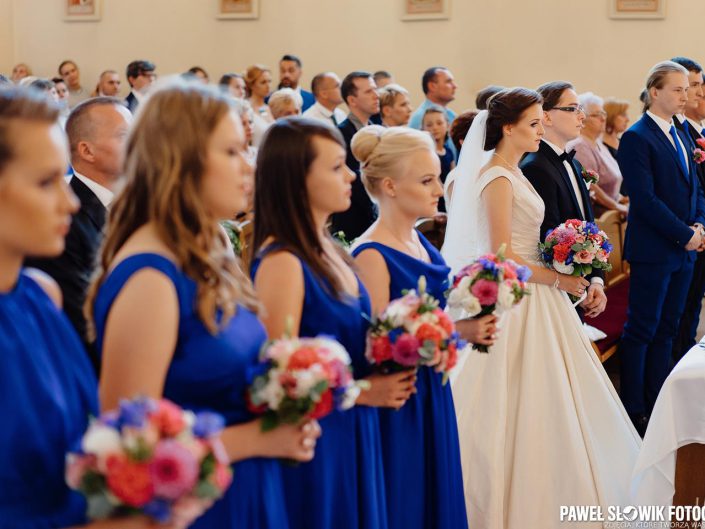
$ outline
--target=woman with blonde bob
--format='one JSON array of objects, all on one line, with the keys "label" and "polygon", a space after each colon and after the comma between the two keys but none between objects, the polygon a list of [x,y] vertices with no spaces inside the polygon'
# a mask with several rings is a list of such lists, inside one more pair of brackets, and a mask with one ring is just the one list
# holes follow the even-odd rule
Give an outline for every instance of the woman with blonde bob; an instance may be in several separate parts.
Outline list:
[{"label": "woman with blonde bob", "polygon": [[250,282],[240,269],[217,222],[245,209],[247,194],[246,144],[239,116],[230,107],[228,99],[212,88],[181,81],[154,92],[141,110],[127,143],[125,188],[112,206],[98,274],[86,303],[95,321],[98,349],[103,353],[100,394],[103,407],[114,408],[122,396],[143,395],[167,398],[191,410],[211,409],[223,415],[226,423],[223,440],[236,477],[225,497],[191,527],[196,528],[287,528],[277,457],[305,461],[313,457],[315,441],[320,432],[316,422],[282,426],[263,434],[260,422],[248,412],[245,399],[248,369],[254,366],[267,335],[257,316],[258,305]]},{"label": "woman with blonde bob", "polygon": [[[416,288],[420,277],[425,276],[428,291],[445,306],[445,292],[449,287],[449,268],[440,254],[414,227],[417,218],[434,216],[443,193],[440,177],[440,165],[432,138],[428,133],[404,127],[383,127],[374,125],[365,127],[353,137],[352,152],[361,164],[361,176],[367,191],[379,207],[379,218],[360,238],[352,253],[371,298],[373,314],[378,314],[394,299],[401,297],[404,291]],[[417,374],[416,390],[400,410],[379,409],[389,529],[435,527],[467,527],[457,428],[450,385],[443,385],[441,375],[429,367],[421,367]],[[495,329],[495,316],[489,315],[480,319],[458,322],[459,329],[470,341],[491,345]],[[408,503],[409,497],[418,499]]]}]

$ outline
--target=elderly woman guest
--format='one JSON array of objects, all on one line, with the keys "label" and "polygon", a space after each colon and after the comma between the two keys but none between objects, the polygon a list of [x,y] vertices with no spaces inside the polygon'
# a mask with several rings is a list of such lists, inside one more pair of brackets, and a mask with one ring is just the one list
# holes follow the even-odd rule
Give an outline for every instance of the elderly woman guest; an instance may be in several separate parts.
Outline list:
[{"label": "elderly woman guest", "polygon": [[599,183],[591,188],[591,194],[595,203],[595,215],[599,216],[607,210],[616,210],[626,217],[628,206],[622,203],[623,198],[620,194],[620,189],[623,179],[619,166],[602,142],[602,136],[605,132],[606,116],[603,106],[603,99],[589,92],[579,95],[579,101],[585,110],[586,117],[584,121],[581,136],[568,145],[567,150],[574,149],[576,153],[575,156],[585,169],[595,171],[599,176]]},{"label": "elderly woman guest", "polygon": [[387,127],[408,125],[413,110],[410,101],[408,91],[399,85],[395,84],[389,84],[378,90],[380,108],[380,112],[382,119],[382,124]]},{"label": "elderly woman guest", "polygon": [[265,101],[269,95],[271,90],[271,72],[267,67],[260,65],[253,65],[246,70],[244,78],[246,86],[246,95],[254,111],[253,130],[253,139],[252,144],[258,148],[262,140],[264,133],[274,120],[268,105]]},{"label": "elderly woman guest", "polygon": [[612,156],[616,159],[619,142],[622,133],[627,130],[629,122],[628,111],[629,105],[627,101],[611,98],[604,101],[604,110],[606,113],[606,120],[605,131],[602,137],[602,141]]},{"label": "elderly woman guest", "polygon": [[273,93],[270,97],[268,103],[271,113],[275,120],[278,120],[286,117],[297,116],[301,114],[301,109],[303,105],[303,100],[300,94],[290,88],[281,88]]}]

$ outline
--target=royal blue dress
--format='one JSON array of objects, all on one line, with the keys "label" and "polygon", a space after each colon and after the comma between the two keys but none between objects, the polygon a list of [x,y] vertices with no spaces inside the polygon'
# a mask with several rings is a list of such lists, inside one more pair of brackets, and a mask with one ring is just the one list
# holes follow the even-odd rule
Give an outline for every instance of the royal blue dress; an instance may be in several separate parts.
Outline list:
[{"label": "royal blue dress", "polygon": [[[442,385],[442,376],[429,367],[420,367],[417,374],[416,391],[399,411],[386,408],[379,409],[388,513],[389,529],[423,529],[432,527],[461,529],[467,527],[467,523],[456,418],[450,384]],[[403,290],[417,289],[419,277],[426,276],[427,292],[440,301],[440,306],[445,308],[445,292],[449,287],[449,268],[438,251],[419,233],[419,239],[430,256],[431,262],[427,263],[380,243],[368,242],[359,245],[352,252],[354,256],[367,249],[373,248],[379,252],[385,260],[390,276],[390,300],[401,297]]]},{"label": "royal blue dress", "polygon": [[[286,502],[290,525],[294,529],[387,529],[379,425],[376,407],[356,406],[344,412],[335,411],[319,421],[323,434],[318,440],[314,459],[310,462],[283,469]],[[359,379],[369,375],[369,365],[365,358],[366,334],[369,323],[370,301],[364,286],[358,281],[360,294],[359,298],[349,297],[340,301],[332,295],[304,261],[300,260],[304,276],[305,294],[299,332],[301,337],[312,337],[322,334],[334,337],[346,348],[351,357],[355,379]],[[262,258],[268,253],[279,249],[279,245],[271,245],[261,252],[253,262],[252,271],[254,277]]]},{"label": "royal blue dress", "polygon": [[85,522],[86,504],[81,494],[69,490],[64,478],[66,452],[78,450],[90,416],[98,413],[97,388],[95,376],[81,342],[69,321],[34,280],[22,272],[13,290],[0,295],[0,412],[3,421],[0,430],[0,529],[44,529],[74,526]]},{"label": "royal blue dress", "polygon": [[[111,306],[124,285],[137,272],[147,267],[159,271],[172,281],[178,295],[180,316],[177,345],[165,380],[164,396],[182,407],[196,411],[211,410],[223,415],[228,426],[250,421],[254,418],[247,409],[245,399],[247,370],[257,362],[259,351],[266,338],[264,327],[254,313],[242,307],[238,307],[236,314],[218,334],[212,336],[195,312],[196,296],[196,283],[169,260],[159,255],[145,253],[127,257],[113,269],[100,287],[95,303],[95,319],[99,352],[102,352],[105,325]],[[279,462],[275,459],[251,458],[233,464],[233,482],[223,498],[192,525],[190,529],[235,529],[248,528],[279,529],[288,527],[284,503]]]}]

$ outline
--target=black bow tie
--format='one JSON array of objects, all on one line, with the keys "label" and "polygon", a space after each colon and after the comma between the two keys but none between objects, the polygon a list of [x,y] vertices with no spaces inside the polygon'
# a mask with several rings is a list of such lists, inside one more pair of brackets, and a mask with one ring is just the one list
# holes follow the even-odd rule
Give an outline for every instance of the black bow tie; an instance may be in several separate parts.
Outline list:
[{"label": "black bow tie", "polygon": [[574,150],[570,150],[572,151],[562,153],[559,157],[562,161],[567,161],[572,164],[572,161],[576,153],[576,151]]}]

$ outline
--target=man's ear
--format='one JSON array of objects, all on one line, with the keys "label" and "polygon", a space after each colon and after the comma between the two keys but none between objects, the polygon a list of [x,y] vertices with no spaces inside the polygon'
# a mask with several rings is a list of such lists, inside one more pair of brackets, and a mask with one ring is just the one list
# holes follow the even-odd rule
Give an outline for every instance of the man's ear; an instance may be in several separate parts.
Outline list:
[{"label": "man's ear", "polygon": [[542,123],[544,126],[549,125],[547,126],[552,126],[552,119],[550,113],[547,111],[543,111],[543,116]]},{"label": "man's ear", "polygon": [[86,141],[82,141],[77,144],[76,150],[80,158],[93,163],[95,159],[93,150],[92,149],[92,145]]}]

